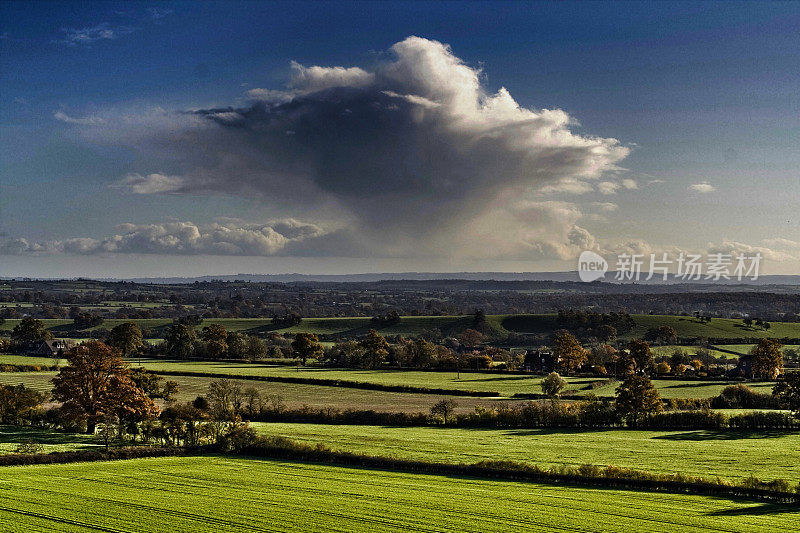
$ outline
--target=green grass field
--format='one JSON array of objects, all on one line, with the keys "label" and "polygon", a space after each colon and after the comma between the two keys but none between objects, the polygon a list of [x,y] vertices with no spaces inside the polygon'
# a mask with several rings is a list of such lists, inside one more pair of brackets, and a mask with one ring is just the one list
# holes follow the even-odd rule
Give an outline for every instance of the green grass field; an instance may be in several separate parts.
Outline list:
[{"label": "green grass field", "polygon": [[701,496],[663,494],[403,473],[289,462],[217,457],[141,459],[115,462],[0,468],[0,523],[5,531],[16,533],[106,531],[143,533],[169,531],[175,533],[297,531],[569,531],[647,532],[698,531],[757,532],[800,531],[800,511],[793,507]]},{"label": "green grass field", "polygon": [[[656,358],[664,356],[668,357],[672,355],[676,349],[680,349],[685,352],[691,357],[695,356],[699,348],[695,346],[667,345],[661,346],[651,346],[651,350]],[[711,348],[708,349],[711,356],[728,360],[730,364],[734,367],[740,355],[736,355]]]},{"label": "green grass field", "polygon": [[0,372],[0,385],[11,385],[13,386],[21,384],[39,391],[49,393],[52,389],[51,379],[56,375],[56,372],[47,371],[49,372]]},{"label": "green grass field", "polygon": [[[689,398],[711,398],[720,394],[726,386],[739,383],[735,381],[672,380],[662,379],[653,379],[652,383],[658,390],[661,396],[666,399]],[[746,385],[758,392],[771,395],[775,382],[747,382]],[[590,391],[583,391],[583,395],[591,391],[598,396],[614,396],[618,383],[612,383],[594,389]]]},{"label": "green grass field", "polygon": [[67,363],[66,359],[60,359],[45,357],[38,357],[22,355],[6,354],[0,354],[0,364],[25,365],[29,365],[52,366],[56,364],[63,365]]},{"label": "green grass field", "polygon": [[[264,399],[272,395],[279,395],[287,408],[299,408],[305,405],[315,408],[335,407],[340,409],[371,410],[391,412],[427,413],[432,405],[443,398],[450,398],[457,402],[456,412],[462,413],[471,412],[477,407],[495,408],[517,404],[521,401],[507,397],[493,398],[464,397],[441,395],[388,392],[339,387],[246,380],[233,380],[243,388],[255,387]],[[56,372],[16,372],[12,373],[0,373],[0,385],[24,385],[49,394],[52,389],[51,381]],[[176,399],[181,402],[191,401],[198,396],[206,395],[211,378],[196,376],[168,376],[164,378],[176,381],[180,389]],[[681,394],[690,395],[700,393],[709,394],[721,388],[720,384],[709,385],[701,381],[701,387],[692,387],[695,383],[657,381],[665,397],[677,397]],[[615,384],[593,390],[613,395]],[[760,391],[768,393],[771,389],[767,384],[755,384]],[[729,414],[738,414],[752,410],[720,410]],[[586,394],[588,390],[578,392]]]},{"label": "green grass field", "polygon": [[781,478],[800,483],[800,432],[720,432],[700,430],[666,431],[535,429],[521,430],[472,429],[425,427],[402,428],[377,426],[346,426],[280,423],[251,423],[260,433],[266,435],[280,435],[312,444],[322,443],[334,449],[383,456],[451,463],[473,463],[483,460],[509,460],[546,466],[562,465],[579,466],[583,464],[612,465],[661,473],[680,472],[684,474],[733,479],[753,475],[766,480]]},{"label": "green grass field", "polygon": [[[492,407],[518,403],[509,399],[490,399],[423,394],[376,391],[339,387],[284,383],[271,383],[248,380],[233,380],[243,388],[255,387],[264,399],[271,395],[277,395],[281,397],[285,406],[289,408],[299,408],[305,405],[316,408],[336,407],[342,409],[368,410],[417,413],[428,412],[431,406],[442,398],[451,398],[458,402],[457,412],[472,412],[477,406]],[[0,373],[0,385],[14,385],[21,384],[49,394],[52,388],[51,379],[55,376],[55,372],[26,372],[24,373]],[[168,376],[164,378],[175,381],[179,384],[178,401],[183,402],[194,400],[197,396],[206,395],[211,378],[195,376]]]},{"label": "green grass field", "polygon": [[[242,388],[253,387],[259,391],[263,398],[273,395],[279,395],[287,408],[299,408],[305,405],[316,408],[324,408],[335,407],[343,410],[350,409],[417,413],[428,412],[432,405],[443,398],[452,399],[458,403],[457,412],[465,413],[473,411],[478,406],[489,408],[518,403],[508,399],[491,399],[423,394],[376,391],[348,388],[287,383],[268,383],[249,380],[235,380]],[[210,378],[183,376],[168,376],[165,378],[178,382],[180,389],[178,401],[190,401],[201,395],[207,395]]]},{"label": "green grass field", "polygon": [[[392,385],[406,385],[420,387],[497,392],[506,397],[516,394],[540,393],[541,376],[532,375],[477,373],[462,372],[460,378],[453,372],[389,370],[362,370],[272,366],[242,363],[145,360],[143,366],[152,371],[210,372],[237,375],[278,376],[344,380]],[[705,398],[716,396],[726,386],[735,381],[701,381],[656,379],[652,381],[665,398],[678,398],[682,397]],[[593,383],[602,382],[604,378],[584,377],[567,378],[569,384],[564,393],[585,395],[591,393],[601,396],[613,396],[618,383],[611,383],[594,388]],[[771,392],[774,382],[748,383],[748,385],[762,392]]]},{"label": "green grass field", "polygon": [[19,443],[29,441],[41,445],[41,453],[83,450],[97,447],[102,444],[89,435],[53,431],[45,429],[17,426],[0,425],[0,454],[14,453]]},{"label": "green grass field", "polygon": [[152,372],[167,371],[177,371],[191,373],[206,372],[239,375],[290,377],[318,379],[334,379],[390,385],[405,385],[423,387],[470,390],[501,393],[509,396],[517,392],[540,392],[539,384],[542,376],[476,373],[462,372],[458,379],[456,372],[431,372],[423,371],[334,369],[314,367],[272,366],[258,364],[217,362],[197,362],[158,360],[143,360],[143,366]]},{"label": "green grass field", "polygon": [[[719,345],[719,348],[722,348],[739,353],[739,354],[744,355],[751,353],[749,352],[756,346],[753,344],[732,344],[730,345]],[[800,349],[800,345],[794,345],[788,344],[783,346],[783,349]]]},{"label": "green grass field", "polygon": [[[462,372],[460,378],[453,372],[386,370],[363,370],[296,367],[229,362],[179,361],[146,359],[141,362],[145,368],[153,372],[174,371],[190,373],[212,373],[236,376],[258,376],[297,377],[315,379],[332,379],[389,385],[401,385],[456,390],[470,390],[489,393],[496,392],[507,398],[515,394],[541,393],[542,376],[517,374]],[[654,379],[653,383],[664,398],[708,398],[718,395],[724,387],[738,382],[732,381],[705,381]],[[614,396],[618,383],[594,377],[570,377],[564,394]],[[52,378],[50,373],[0,373],[0,383],[10,384],[25,383],[39,383],[45,374]],[[771,393],[774,382],[756,382],[747,384],[759,392]],[[17,360],[17,356],[0,356],[0,363]],[[44,360],[33,364],[52,364],[51,360],[44,358],[31,358]],[[174,375],[167,378],[177,380]],[[358,390],[357,394],[367,393]]]}]

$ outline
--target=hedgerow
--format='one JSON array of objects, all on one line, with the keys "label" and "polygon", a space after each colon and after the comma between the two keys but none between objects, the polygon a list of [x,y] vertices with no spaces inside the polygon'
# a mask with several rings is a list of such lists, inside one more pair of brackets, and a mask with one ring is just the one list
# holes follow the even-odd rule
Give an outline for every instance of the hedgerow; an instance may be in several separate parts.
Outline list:
[{"label": "hedgerow", "polygon": [[[626,425],[612,402],[603,401],[566,403],[546,401],[539,401],[492,409],[477,407],[473,412],[453,414],[447,420],[447,427],[486,428],[618,428]],[[330,408],[315,408],[305,406],[295,409],[265,409],[242,415],[251,421],[357,425],[420,426],[433,426],[444,425],[444,421],[439,417],[421,413],[391,412]],[[754,430],[773,429],[800,429],[800,421],[787,413],[777,412],[759,412],[745,413],[732,416],[705,409],[686,411],[666,411],[639,418],[637,429],[711,429],[715,430],[736,429]]]},{"label": "hedgerow", "polygon": [[0,364],[0,372],[4,372],[8,373],[15,372],[33,372],[56,371],[59,367],[55,366],[39,365],[17,364]]},{"label": "hedgerow", "polygon": [[131,447],[110,448],[102,451],[98,450],[58,452],[33,454],[10,454],[0,455],[0,466],[17,466],[24,465],[103,461],[132,459],[150,457],[164,457],[193,455],[199,452],[195,449],[172,447],[135,446]]},{"label": "hedgerow", "polygon": [[334,379],[279,376],[233,375],[221,373],[197,372],[167,371],[158,370],[157,374],[162,375],[205,377],[219,379],[236,379],[272,382],[338,387],[391,392],[431,394],[471,397],[500,397],[500,392],[434,388],[395,384],[393,385],[368,382]]}]

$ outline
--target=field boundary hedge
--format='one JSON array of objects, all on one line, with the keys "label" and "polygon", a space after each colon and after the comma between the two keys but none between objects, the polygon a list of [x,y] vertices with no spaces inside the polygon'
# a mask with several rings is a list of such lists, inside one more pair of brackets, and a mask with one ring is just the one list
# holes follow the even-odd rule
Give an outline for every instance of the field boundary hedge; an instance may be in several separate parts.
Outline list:
[{"label": "field boundary hedge", "polygon": [[59,452],[32,454],[12,454],[0,455],[0,467],[45,464],[52,464],[122,460],[141,458],[197,455],[197,451],[189,448],[164,447],[136,446],[132,447],[111,448],[103,451],[94,450]]},{"label": "field boundary hedge", "polygon": [[[219,358],[212,359],[202,358],[175,359],[158,357],[152,359],[159,362],[184,363],[224,363],[257,365],[267,367],[276,366],[297,367],[297,360],[287,359],[248,360]],[[653,375],[653,379],[668,381],[719,381],[739,383],[758,383],[767,382],[771,383],[775,381],[746,378],[738,376],[724,376],[668,375]],[[499,375],[539,377],[545,378],[545,374],[522,370],[513,370],[493,368],[460,368],[460,374]],[[401,373],[409,371],[427,373],[458,372],[457,368],[421,368],[410,366],[381,366],[378,370]],[[614,379],[620,379],[608,374],[600,375],[594,372],[582,371],[563,375],[576,378],[593,378],[599,381]],[[312,363],[304,368],[350,371],[365,370],[364,368],[337,366],[316,365]],[[175,372],[184,372],[179,371],[153,371],[153,373]],[[142,364],[146,369],[147,361]]]},{"label": "field boundary hedge", "polygon": [[391,412],[330,408],[314,408],[306,406],[295,409],[265,409],[242,416],[253,422],[306,423],[336,425],[363,425],[409,427],[437,427],[503,429],[569,428],[581,429],[617,428],[659,430],[707,430],[730,431],[791,430],[800,429],[800,420],[787,413],[775,412],[755,412],[732,415],[706,410],[668,411],[641,417],[635,424],[626,424],[623,417],[616,412],[612,404],[604,402],[588,402],[577,408],[567,408],[547,402],[507,407],[497,409],[478,409],[474,412],[450,415],[445,424],[441,418],[421,413]]},{"label": "field boundary hedge", "polygon": [[[773,337],[708,337],[707,342],[711,345],[742,344],[758,344],[760,340],[767,338],[776,340],[785,345],[791,345],[800,344],[800,338],[781,337],[783,338],[771,336]],[[679,341],[683,340],[692,341],[684,344],[695,344],[700,338],[690,338],[688,339],[679,339]],[[743,355],[737,353],[737,355]]]},{"label": "field boundary hedge", "polygon": [[272,382],[326,386],[390,392],[412,393],[472,397],[501,397],[501,393],[494,391],[481,391],[458,389],[448,389],[421,387],[406,385],[390,385],[368,382],[333,379],[277,376],[234,375],[230,374],[205,372],[167,371],[156,370],[151,373],[168,376],[203,377],[218,379],[239,379],[268,382]]},{"label": "field boundary hedge", "polygon": [[[542,393],[514,393],[509,397],[514,400],[548,400],[552,397]],[[560,394],[557,399],[571,401],[584,401],[588,400],[587,396],[571,394]],[[613,400],[614,396],[605,395],[601,396],[594,395],[596,399],[602,399]]]},{"label": "field boundary hedge", "polygon": [[44,365],[16,364],[0,363],[0,372],[5,373],[30,372],[38,372],[57,371],[61,367],[53,365],[52,366]]},{"label": "field boundary hedge", "polygon": [[469,464],[454,464],[420,461],[331,450],[323,445],[311,446],[282,437],[268,437],[237,451],[246,456],[274,459],[294,460],[406,472],[445,475],[451,475],[557,484],[561,483],[658,492],[684,493],[733,497],[788,504],[800,504],[800,485],[793,487],[785,480],[762,481],[752,476],[736,483],[718,478],[710,479],[697,476],[687,476],[679,473],[661,474],[612,466],[583,465],[579,467],[560,466],[546,469],[539,466],[509,461],[485,461]]}]

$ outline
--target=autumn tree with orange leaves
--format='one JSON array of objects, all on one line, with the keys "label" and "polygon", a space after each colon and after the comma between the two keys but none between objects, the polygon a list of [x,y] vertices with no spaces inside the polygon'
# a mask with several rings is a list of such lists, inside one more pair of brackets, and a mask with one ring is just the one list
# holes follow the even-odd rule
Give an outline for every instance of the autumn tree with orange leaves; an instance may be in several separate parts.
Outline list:
[{"label": "autumn tree with orange leaves", "polygon": [[112,419],[129,422],[142,420],[159,414],[159,408],[145,392],[135,384],[131,377],[131,371],[127,363],[122,359],[120,351],[98,341],[91,341],[70,350],[67,355],[68,365],[62,368],[54,380],[53,399],[63,402],[62,411],[67,419],[78,422],[86,422],[87,434],[94,434],[98,423]]}]

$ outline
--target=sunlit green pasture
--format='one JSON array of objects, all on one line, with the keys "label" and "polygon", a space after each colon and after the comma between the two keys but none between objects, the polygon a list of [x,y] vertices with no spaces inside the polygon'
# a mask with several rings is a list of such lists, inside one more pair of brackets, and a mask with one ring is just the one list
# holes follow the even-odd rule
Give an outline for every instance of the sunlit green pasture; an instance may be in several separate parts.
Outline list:
[{"label": "sunlit green pasture", "polygon": [[54,431],[47,429],[19,426],[0,425],[0,454],[15,453],[19,444],[29,442],[38,445],[37,453],[44,453],[83,450],[97,447],[102,444],[95,438],[88,435]]},{"label": "sunlit green pasture", "polygon": [[557,429],[471,429],[436,427],[416,427],[412,428],[278,423],[253,423],[260,433],[266,435],[280,435],[312,444],[322,443],[334,449],[375,455],[454,463],[471,463],[483,460],[508,460],[548,466],[560,465],[579,466],[583,464],[611,465],[663,473],[681,472],[685,474],[727,478],[742,478],[752,474],[763,479],[784,478],[800,484],[800,432],[782,431],[741,432],[729,430],[717,431],[696,430],[664,431]]},{"label": "sunlit green pasture", "polygon": [[405,473],[290,462],[219,457],[145,459],[100,463],[5,467],[0,470],[0,522],[6,532],[33,532],[134,531],[141,533],[169,531],[175,533],[289,531],[482,531],[540,531],[677,532],[693,531],[766,532],[800,530],[800,512],[797,508],[713,497],[640,492]]}]

